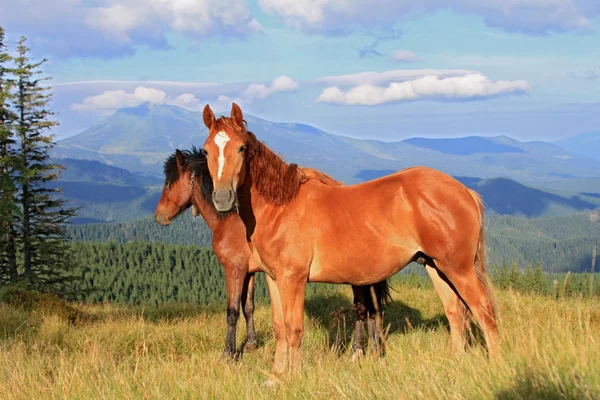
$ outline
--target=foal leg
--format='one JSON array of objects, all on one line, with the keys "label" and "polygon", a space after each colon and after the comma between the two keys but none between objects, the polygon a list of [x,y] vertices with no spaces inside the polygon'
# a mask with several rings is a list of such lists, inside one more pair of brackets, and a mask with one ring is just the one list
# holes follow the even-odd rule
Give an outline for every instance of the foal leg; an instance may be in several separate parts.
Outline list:
[{"label": "foal leg", "polygon": [[462,301],[456,293],[440,274],[440,272],[434,267],[426,263],[425,267],[442,302],[450,326],[451,340],[452,346],[457,353],[462,353],[465,348],[465,338],[466,328],[469,321],[468,317],[468,310]]},{"label": "foal leg", "polygon": [[365,322],[367,315],[367,309],[365,305],[364,292],[363,287],[361,286],[352,285],[352,288],[354,296],[354,309],[356,314],[355,331],[352,347],[352,361],[356,361],[360,357],[364,356],[366,343],[364,333],[365,335]]},{"label": "foal leg", "polygon": [[297,276],[291,277],[287,276],[283,276],[277,280],[277,284],[282,302],[285,325],[285,335],[288,346],[289,360],[289,372],[294,373],[299,372],[300,364],[301,360],[300,347],[303,336],[304,302],[305,298],[306,276]]},{"label": "foal leg", "polygon": [[244,317],[246,321],[247,335],[247,339],[244,348],[244,352],[255,350],[257,347],[257,342],[254,321],[254,310],[255,306],[254,301],[254,292],[255,274],[248,274],[245,279],[241,300]]},{"label": "foal leg", "polygon": [[469,308],[477,322],[482,328],[490,357],[496,357],[498,353],[498,332],[495,314],[488,292],[491,288],[486,288],[478,278],[472,262],[468,263],[464,263],[465,267],[459,268],[449,269],[446,264],[442,267],[437,260],[436,264],[440,270],[450,281]]},{"label": "foal leg", "polygon": [[225,266],[225,271],[227,294],[227,320],[228,328],[224,353],[227,358],[235,358],[236,348],[236,335],[237,323],[239,316],[240,303],[246,274],[246,267],[238,267],[230,263],[221,263]]},{"label": "foal leg", "polygon": [[276,375],[280,375],[285,371],[287,364],[287,347],[284,318],[282,304],[279,290],[276,282],[272,278],[267,275],[266,278],[270,294],[272,309],[272,314],[274,333],[276,344],[274,362],[272,371]]}]

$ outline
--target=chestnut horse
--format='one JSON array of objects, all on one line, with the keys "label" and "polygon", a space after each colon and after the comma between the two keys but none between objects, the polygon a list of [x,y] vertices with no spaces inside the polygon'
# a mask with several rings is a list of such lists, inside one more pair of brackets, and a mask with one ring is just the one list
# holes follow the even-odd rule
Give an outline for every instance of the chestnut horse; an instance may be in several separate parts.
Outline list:
[{"label": "chestnut horse", "polygon": [[303,314],[306,282],[325,282],[341,284],[368,285],[389,278],[411,262],[423,257],[428,272],[443,303],[450,326],[452,343],[455,348],[464,350],[467,312],[471,312],[483,330],[490,357],[497,353],[497,325],[491,291],[484,265],[483,205],[479,195],[445,173],[425,167],[413,167],[364,183],[345,186],[332,185],[321,179],[312,179],[295,164],[287,164],[247,130],[241,109],[234,103],[229,117],[216,118],[208,105],[204,108],[203,119],[210,132],[203,146],[214,188],[212,197],[216,210],[227,213],[237,204],[256,258],[260,260],[261,267],[273,280],[272,302],[277,311],[273,326],[284,331],[285,343],[277,342],[273,372],[277,374],[284,372],[289,357],[289,371],[296,371],[300,363],[300,346],[303,334]]},{"label": "chestnut horse", "polygon": [[[164,168],[165,176],[165,184],[155,212],[155,220],[162,225],[167,225],[190,206],[194,215],[202,215],[213,234],[213,248],[218,259],[225,269],[227,296],[227,315],[228,329],[224,354],[229,357],[234,357],[236,349],[236,330],[241,300],[247,331],[247,341],[243,350],[255,349],[257,344],[253,318],[254,304],[254,272],[260,271],[253,260],[244,224],[238,215],[230,212],[222,213],[216,210],[211,199],[213,187],[205,156],[194,148],[192,151],[177,151],[166,160]],[[355,308],[357,316],[353,346],[353,351],[357,354],[364,353],[365,343],[364,334],[367,330],[376,350],[379,341],[375,318],[376,314],[390,299],[388,281],[384,280],[373,285],[377,302],[377,308],[373,302],[369,286],[353,286]],[[340,184],[330,178],[331,185]],[[305,169],[306,174],[312,174],[312,170]]]}]

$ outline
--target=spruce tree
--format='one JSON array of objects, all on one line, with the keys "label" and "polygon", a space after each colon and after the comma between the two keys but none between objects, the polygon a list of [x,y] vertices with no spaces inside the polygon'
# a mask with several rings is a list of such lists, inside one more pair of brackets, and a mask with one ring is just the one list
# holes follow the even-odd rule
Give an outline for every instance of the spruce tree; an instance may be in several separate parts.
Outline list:
[{"label": "spruce tree", "polygon": [[0,283],[16,280],[18,274],[16,252],[16,218],[18,211],[16,196],[17,190],[15,172],[15,143],[13,130],[16,117],[11,107],[14,83],[12,76],[13,71],[10,65],[12,58],[8,53],[4,42],[5,36],[5,30],[0,26]]},{"label": "spruce tree", "polygon": [[14,73],[16,82],[15,107],[17,115],[16,130],[20,144],[19,163],[19,182],[20,190],[19,199],[21,215],[21,228],[20,237],[23,255],[23,277],[33,288],[45,290],[64,290],[66,284],[74,278],[69,275],[73,264],[70,253],[65,225],[69,218],[76,215],[76,209],[67,207],[58,190],[49,188],[49,183],[59,177],[61,167],[49,161],[49,152],[54,145],[51,131],[58,123],[50,119],[55,114],[48,108],[51,97],[50,89],[41,85],[49,78],[41,77],[40,68],[47,60],[37,62],[31,61],[25,37],[18,42]]}]

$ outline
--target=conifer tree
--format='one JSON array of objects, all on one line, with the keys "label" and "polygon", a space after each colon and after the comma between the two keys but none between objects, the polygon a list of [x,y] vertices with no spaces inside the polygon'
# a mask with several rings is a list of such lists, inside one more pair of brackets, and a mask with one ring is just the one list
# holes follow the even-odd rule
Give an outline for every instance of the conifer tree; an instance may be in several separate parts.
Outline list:
[{"label": "conifer tree", "polygon": [[68,219],[76,214],[76,209],[66,207],[65,202],[59,195],[59,190],[50,188],[49,183],[59,177],[61,166],[50,163],[49,152],[54,145],[51,131],[58,123],[50,119],[54,114],[49,108],[51,94],[48,87],[41,86],[48,78],[40,77],[40,68],[47,60],[37,62],[31,61],[25,37],[18,42],[14,73],[16,86],[15,101],[15,108],[17,115],[16,130],[20,144],[20,151],[18,159],[19,185],[20,189],[19,202],[21,217],[21,224],[20,238],[23,256],[23,277],[34,288],[46,290],[63,290],[66,284],[73,279],[69,275],[73,265],[70,254],[65,225]]},{"label": "conifer tree", "polygon": [[5,30],[0,26],[0,283],[15,280],[18,274],[16,252],[16,216],[18,211],[16,197],[17,190],[15,172],[15,143],[13,130],[16,117],[11,108],[13,93],[14,82],[12,78],[11,57],[4,42],[5,38]]}]

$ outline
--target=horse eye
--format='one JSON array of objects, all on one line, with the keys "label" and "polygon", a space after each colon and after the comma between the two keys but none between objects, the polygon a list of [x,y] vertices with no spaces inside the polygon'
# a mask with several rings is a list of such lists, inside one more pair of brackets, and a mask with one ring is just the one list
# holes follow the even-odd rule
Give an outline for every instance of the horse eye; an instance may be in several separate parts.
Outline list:
[{"label": "horse eye", "polygon": [[201,148],[201,153],[205,156],[209,155],[208,154],[208,151],[207,150],[203,148],[202,150]]},{"label": "horse eye", "polygon": [[246,149],[246,145],[242,145],[241,147],[240,145],[239,151],[240,153],[245,151]]}]

